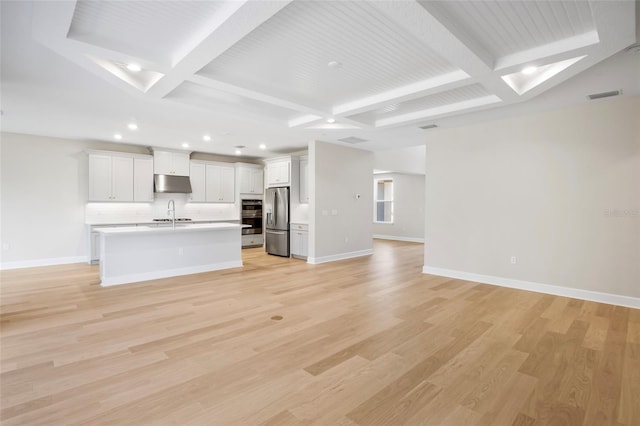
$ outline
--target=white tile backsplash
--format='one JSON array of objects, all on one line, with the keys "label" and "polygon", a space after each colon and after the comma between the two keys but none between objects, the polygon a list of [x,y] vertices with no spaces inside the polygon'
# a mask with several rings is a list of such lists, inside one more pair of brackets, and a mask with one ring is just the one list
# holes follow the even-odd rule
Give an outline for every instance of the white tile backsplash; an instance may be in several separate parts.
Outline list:
[{"label": "white tile backsplash", "polygon": [[85,223],[91,224],[143,223],[151,221],[155,218],[169,218],[168,207],[169,200],[174,199],[177,218],[190,218],[195,221],[214,220],[239,220],[240,214],[238,203],[190,203],[187,194],[156,194],[154,203],[87,203],[85,209]]}]

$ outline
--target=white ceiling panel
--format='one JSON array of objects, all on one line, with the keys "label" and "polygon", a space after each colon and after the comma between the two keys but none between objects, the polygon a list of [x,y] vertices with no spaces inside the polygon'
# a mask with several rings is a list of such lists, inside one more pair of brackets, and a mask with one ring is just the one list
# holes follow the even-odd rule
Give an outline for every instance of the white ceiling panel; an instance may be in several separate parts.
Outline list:
[{"label": "white ceiling panel", "polygon": [[[284,98],[316,108],[320,108],[390,90],[453,71],[457,68],[441,58],[427,46],[395,26],[367,2],[342,2],[294,1],[200,71],[203,76]],[[337,67],[327,66],[332,60],[339,63]]]},{"label": "white ceiling panel", "polygon": [[161,64],[170,65],[174,55],[195,42],[218,12],[224,9],[228,2],[221,1],[103,1],[79,0],[76,5],[68,35],[71,38],[107,49],[121,52]]},{"label": "white ceiling panel", "polygon": [[521,51],[530,49],[587,33],[595,29],[595,23],[589,1],[581,0],[557,1],[508,1],[486,0],[460,1],[443,1],[421,0],[420,3],[426,8],[445,18],[468,36],[480,43],[495,59]]},{"label": "white ceiling panel", "polygon": [[377,120],[391,116],[400,115],[422,110],[430,109],[450,104],[454,104],[465,101],[486,96],[491,94],[478,83],[467,86],[404,102],[389,105],[383,108],[348,117],[353,120],[370,124],[374,124]]}]

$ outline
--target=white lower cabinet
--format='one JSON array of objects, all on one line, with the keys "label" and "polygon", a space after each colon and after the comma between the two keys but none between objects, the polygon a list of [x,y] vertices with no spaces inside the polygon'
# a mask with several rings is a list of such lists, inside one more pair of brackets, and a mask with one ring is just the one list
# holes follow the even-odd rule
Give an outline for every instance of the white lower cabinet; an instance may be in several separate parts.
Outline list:
[{"label": "white lower cabinet", "polygon": [[290,232],[290,246],[291,256],[293,257],[305,259],[308,257],[308,225],[299,223],[291,223]]},{"label": "white lower cabinet", "polygon": [[261,234],[250,234],[246,235],[242,235],[242,247],[253,247],[262,246],[263,244],[263,235]]}]

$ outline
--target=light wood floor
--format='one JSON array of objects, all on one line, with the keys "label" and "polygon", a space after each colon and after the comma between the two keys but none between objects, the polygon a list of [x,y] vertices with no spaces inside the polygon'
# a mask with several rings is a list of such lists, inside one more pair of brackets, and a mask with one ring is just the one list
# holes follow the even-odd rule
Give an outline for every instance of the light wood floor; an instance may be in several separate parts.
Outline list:
[{"label": "light wood floor", "polygon": [[82,264],[8,271],[1,273],[1,419],[3,425],[109,424],[280,425],[314,424],[325,425],[441,425],[559,425],[640,425],[640,310],[526,292],[421,274],[422,244],[376,241],[374,256],[314,266],[300,261],[267,256],[259,248],[245,251],[244,268],[107,288],[100,288],[97,267]]}]

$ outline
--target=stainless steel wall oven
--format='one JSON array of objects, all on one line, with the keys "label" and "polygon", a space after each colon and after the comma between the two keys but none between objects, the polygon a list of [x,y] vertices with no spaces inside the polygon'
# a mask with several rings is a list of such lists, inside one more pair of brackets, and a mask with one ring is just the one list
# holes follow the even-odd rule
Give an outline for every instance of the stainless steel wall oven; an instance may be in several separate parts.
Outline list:
[{"label": "stainless steel wall oven", "polygon": [[262,200],[256,199],[241,199],[241,219],[243,225],[248,225],[250,226],[242,229],[242,247],[263,246],[263,239],[262,235],[263,231]]}]

